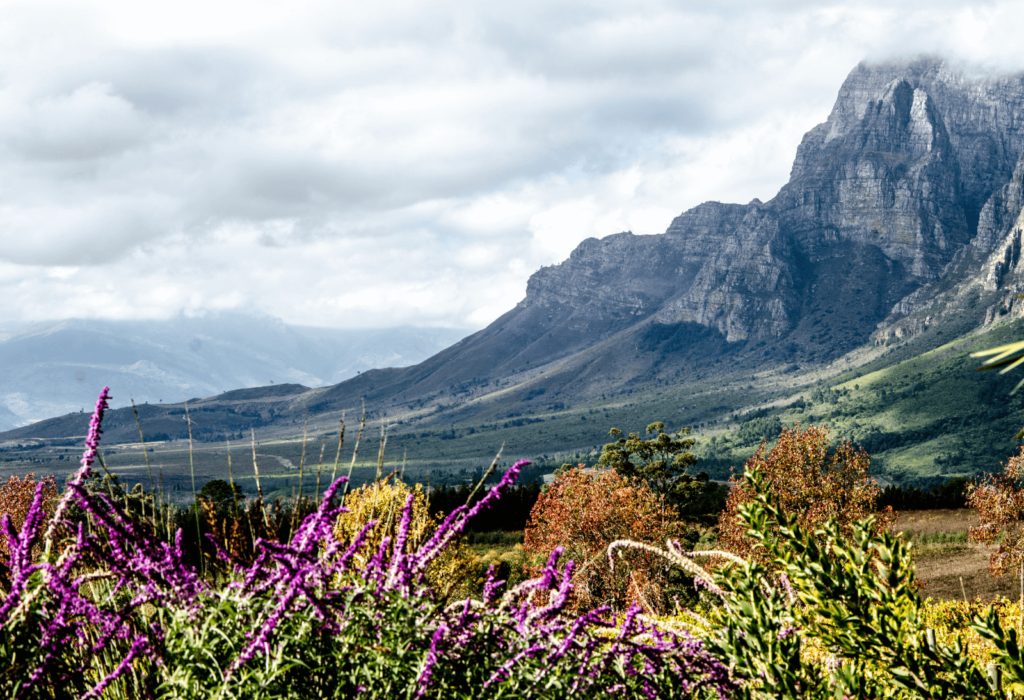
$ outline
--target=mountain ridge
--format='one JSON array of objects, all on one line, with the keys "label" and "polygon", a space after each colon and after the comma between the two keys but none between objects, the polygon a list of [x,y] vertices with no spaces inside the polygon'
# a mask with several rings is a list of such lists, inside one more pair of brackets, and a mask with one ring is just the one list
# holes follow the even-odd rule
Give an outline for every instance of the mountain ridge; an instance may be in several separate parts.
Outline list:
[{"label": "mountain ridge", "polygon": [[461,330],[408,328],[352,330],[291,326],[275,319],[228,313],[163,321],[112,321],[71,319],[22,325],[8,330],[0,340],[0,365],[6,370],[0,378],[0,405],[10,412],[0,415],[0,421],[24,423],[90,406],[94,400],[93,378],[113,388],[118,405],[126,405],[130,395],[137,401],[177,403],[185,396],[212,395],[238,388],[265,385],[268,381],[298,383],[313,387],[328,385],[375,367],[418,362],[465,334]]}]

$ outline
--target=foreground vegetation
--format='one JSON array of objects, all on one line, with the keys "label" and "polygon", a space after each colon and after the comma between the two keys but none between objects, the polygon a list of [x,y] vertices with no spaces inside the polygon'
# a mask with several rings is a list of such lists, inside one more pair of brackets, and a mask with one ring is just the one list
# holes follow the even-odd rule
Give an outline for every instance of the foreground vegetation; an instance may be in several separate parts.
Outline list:
[{"label": "foreground vegetation", "polygon": [[[894,697],[922,698],[993,697],[1024,692],[1020,606],[922,602],[908,539],[894,534],[891,519],[868,514],[861,507],[879,494],[866,489],[865,455],[849,446],[830,453],[827,433],[816,429],[783,433],[778,446],[750,463],[727,507],[734,553],[699,547],[702,536],[673,520],[670,500],[702,496],[701,481],[681,492],[663,479],[672,462],[652,453],[636,477],[571,468],[537,501],[516,568],[503,561],[478,578],[466,542],[469,525],[511,489],[524,463],[508,468],[498,484],[441,518],[431,514],[425,492],[386,480],[348,494],[345,476],[288,514],[265,508],[259,499],[242,508],[236,496],[202,499],[206,546],[192,563],[164,508],[143,493],[116,494],[94,473],[106,392],[97,404],[81,467],[61,495],[46,478],[37,483],[23,511],[8,510],[2,522],[8,569],[0,572],[0,687],[6,697],[216,698],[341,697],[471,698],[656,697],[779,698]],[[803,466],[803,479],[818,484],[817,498],[856,494],[846,509],[787,512],[781,470]],[[600,518],[604,547],[592,549],[594,527],[557,535],[580,515]],[[514,569],[524,574],[507,586],[497,577]]]}]

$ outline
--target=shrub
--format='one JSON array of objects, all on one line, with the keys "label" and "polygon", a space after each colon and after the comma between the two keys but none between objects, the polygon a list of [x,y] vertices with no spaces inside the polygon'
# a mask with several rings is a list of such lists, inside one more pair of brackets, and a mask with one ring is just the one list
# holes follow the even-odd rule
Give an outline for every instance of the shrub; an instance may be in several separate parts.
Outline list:
[{"label": "shrub", "polygon": [[[13,528],[20,529],[24,523],[32,505],[37,486],[41,486],[42,490],[43,513],[46,519],[52,514],[58,495],[55,477],[51,475],[43,477],[37,485],[34,472],[22,477],[13,474],[0,488],[0,515],[7,515],[10,519]],[[10,554],[6,535],[0,531],[0,557],[8,558]]]},{"label": "shrub", "polygon": [[[202,555],[207,570],[221,574],[230,574],[232,562],[252,563],[257,556],[259,539],[270,542],[287,542],[291,535],[295,518],[300,514],[307,515],[315,509],[313,503],[305,499],[284,509],[279,499],[266,509],[259,495],[254,499],[223,502],[219,503],[201,494],[188,509],[174,511],[171,515],[174,525],[181,534],[182,548],[188,561],[197,564]],[[194,507],[199,509],[202,521],[202,533],[197,533]],[[223,551],[227,557],[216,557],[217,551]]]},{"label": "shrub", "polygon": [[[766,474],[756,465],[749,467],[740,486],[751,496],[735,510],[738,525],[751,535],[753,555],[743,562],[729,554],[729,562],[714,573],[700,572],[697,577],[722,601],[712,621],[704,621],[706,646],[744,683],[738,695],[745,698],[921,698],[1004,697],[990,687],[983,670],[967,653],[961,635],[928,641],[925,631],[930,621],[919,598],[909,544],[880,529],[873,516],[843,526],[835,518],[812,530],[800,524],[801,515],[783,506]],[[1005,632],[993,607],[981,615],[970,613],[971,630],[993,643],[993,656],[1001,663],[1015,693],[1023,689],[1024,666],[1013,629]],[[694,564],[671,548],[660,555],[692,571]]]},{"label": "shrub", "polygon": [[[830,455],[829,431],[823,427],[810,426],[802,430],[798,426],[783,430],[775,447],[768,453],[765,441],[744,466],[745,472],[760,471],[772,496],[785,512],[794,514],[800,526],[812,532],[832,518],[847,536],[852,536],[852,524],[873,512],[880,489],[868,475],[871,460],[864,450],[854,448],[849,441],[842,441]],[[740,509],[756,497],[749,480],[732,478],[733,487],[720,520],[720,541],[725,549],[743,557],[752,554],[755,542],[739,516]],[[895,513],[889,508],[875,518],[874,527],[879,531],[890,531],[895,521]]]},{"label": "shrub", "polygon": [[514,545],[510,548],[501,550],[491,549],[481,554],[470,557],[469,568],[469,573],[466,590],[474,595],[481,595],[489,575],[492,575],[498,579],[506,581],[507,585],[514,586],[529,578],[530,570],[530,558],[523,545],[519,543]]},{"label": "shrub", "polygon": [[[429,516],[425,493],[421,485],[417,484],[412,488],[400,481],[380,480],[346,494],[344,502],[346,511],[339,516],[334,528],[334,537],[347,546],[355,541],[368,525],[375,524],[363,538],[363,545],[354,556],[357,566],[364,566],[371,557],[379,555],[383,543],[386,556],[392,556],[397,540],[403,509],[408,503],[410,515],[406,537],[406,546],[415,550],[429,540],[443,519]],[[436,589],[442,599],[447,599],[452,593],[461,590],[469,573],[470,559],[459,541],[452,541],[426,569],[426,578]]]},{"label": "shrub", "polygon": [[977,512],[981,524],[970,528],[968,539],[972,542],[990,545],[998,543],[998,547],[990,556],[990,572],[995,576],[1019,569],[1024,560],[1024,469],[1024,446],[1007,461],[1002,472],[994,475],[990,474],[986,480],[968,486],[968,505]]},{"label": "shrub", "polygon": [[650,612],[666,609],[669,603],[668,568],[662,559],[645,552],[631,552],[632,566],[612,570],[604,550],[614,541],[625,538],[659,545],[670,539],[685,537],[687,533],[676,512],[667,502],[665,496],[654,492],[641,480],[626,479],[613,471],[589,472],[581,465],[563,472],[539,499],[531,514],[524,536],[524,548],[534,559],[560,546],[577,564],[574,576],[573,606],[574,610],[585,610],[606,604],[616,610],[624,610],[634,603],[639,603]]}]

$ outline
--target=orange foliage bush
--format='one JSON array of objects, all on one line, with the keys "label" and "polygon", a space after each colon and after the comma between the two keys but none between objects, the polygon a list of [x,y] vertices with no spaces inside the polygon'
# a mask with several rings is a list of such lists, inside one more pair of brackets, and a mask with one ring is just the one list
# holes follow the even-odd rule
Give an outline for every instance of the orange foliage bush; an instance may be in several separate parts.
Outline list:
[{"label": "orange foliage bush", "polygon": [[[11,476],[6,483],[0,485],[0,518],[5,514],[10,516],[12,525],[16,531],[20,531],[33,501],[37,485],[34,473],[29,473],[25,477]],[[43,486],[44,510],[48,515],[52,514],[58,494],[55,477],[49,474],[42,479]],[[0,530],[0,556],[5,562],[9,557],[6,535]]]},{"label": "orange foliage bush", "polygon": [[969,484],[967,504],[977,512],[981,524],[970,529],[968,539],[972,542],[990,545],[998,542],[999,546],[990,556],[990,571],[995,577],[1010,571],[1016,571],[1024,561],[1024,446],[1009,459],[1001,473],[996,475],[989,475],[987,480],[980,483]]},{"label": "orange foliage bush", "polygon": [[[869,475],[870,457],[863,449],[854,447],[849,441],[841,442],[830,456],[828,428],[811,426],[801,431],[798,423],[793,429],[783,429],[776,446],[769,452],[765,441],[745,465],[745,470],[760,468],[778,505],[786,512],[798,515],[798,525],[813,530],[834,517],[845,534],[852,534],[852,523],[871,515],[881,489]],[[754,494],[744,480],[732,477],[733,488],[721,517],[719,538],[723,548],[742,557],[751,556],[754,543],[737,517],[739,507],[753,500]],[[890,531],[897,517],[889,506],[884,512],[876,513],[876,531]]]},{"label": "orange foliage bush", "polygon": [[601,605],[608,605],[620,612],[636,601],[649,612],[663,611],[667,604],[668,565],[665,560],[648,552],[636,550],[621,550],[628,561],[611,569],[607,552],[608,545],[617,539],[628,539],[664,547],[666,539],[684,537],[685,529],[676,512],[666,501],[665,497],[652,491],[642,480],[628,480],[611,470],[590,474],[582,464],[561,473],[547,491],[541,494],[531,513],[524,535],[524,548],[534,561],[532,575],[539,574],[540,564],[556,546],[564,547],[563,560],[570,559],[576,563],[572,604],[574,610],[589,610]]}]

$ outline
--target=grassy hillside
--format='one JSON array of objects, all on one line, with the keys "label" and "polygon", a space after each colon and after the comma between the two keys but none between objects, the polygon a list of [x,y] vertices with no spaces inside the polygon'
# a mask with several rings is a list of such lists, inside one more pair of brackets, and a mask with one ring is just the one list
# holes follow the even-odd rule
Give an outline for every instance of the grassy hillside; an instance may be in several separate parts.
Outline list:
[{"label": "grassy hillside", "polygon": [[[1012,321],[968,334],[929,350],[920,350],[941,341],[941,335],[921,338],[885,353],[866,365],[814,382],[809,375],[791,382],[791,393],[778,376],[762,378],[745,396],[748,409],[721,416],[696,431],[699,467],[719,479],[739,470],[764,439],[771,442],[783,427],[812,424],[829,426],[836,440],[848,438],[871,454],[874,474],[896,483],[925,485],[955,477],[973,477],[1000,469],[1000,464],[1021,444],[1013,438],[1024,424],[1024,391],[1011,397],[1011,391],[1023,373],[1004,374],[976,371],[981,363],[969,353],[1024,338],[1024,321]],[[697,420],[686,421],[690,411],[673,412],[671,407],[649,402],[648,420],[682,414],[681,424],[701,426]],[[642,420],[630,424],[627,429],[640,429]]]},{"label": "grassy hillside", "polygon": [[995,470],[1016,448],[1015,434],[1024,424],[1024,392],[1011,397],[1010,393],[1020,376],[976,371],[981,363],[969,353],[1024,337],[1024,322],[1016,321],[968,336],[870,372],[871,365],[805,391],[792,408],[767,415],[754,415],[712,443],[709,454],[738,457],[750,453],[756,435],[768,435],[776,426],[796,424],[822,424],[831,428],[837,437],[847,438],[864,447],[871,454],[875,473],[901,483],[926,482],[958,476],[970,477]]}]

